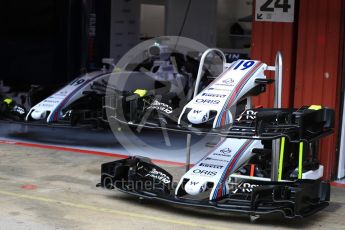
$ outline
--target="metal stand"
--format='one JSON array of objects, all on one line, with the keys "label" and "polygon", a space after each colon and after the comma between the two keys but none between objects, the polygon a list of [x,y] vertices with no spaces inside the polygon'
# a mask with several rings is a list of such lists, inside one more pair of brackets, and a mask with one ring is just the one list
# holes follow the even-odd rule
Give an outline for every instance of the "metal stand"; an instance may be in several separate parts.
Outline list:
[{"label": "metal stand", "polygon": [[[275,71],[275,81],[274,102],[274,108],[280,108],[282,107],[281,102],[282,104],[282,79],[283,63],[282,56],[281,52],[278,51],[276,55],[275,64],[274,70],[270,69],[270,70]],[[271,181],[278,181],[278,172],[279,158],[281,143],[281,139],[277,139],[272,141],[272,155],[271,176]]]}]

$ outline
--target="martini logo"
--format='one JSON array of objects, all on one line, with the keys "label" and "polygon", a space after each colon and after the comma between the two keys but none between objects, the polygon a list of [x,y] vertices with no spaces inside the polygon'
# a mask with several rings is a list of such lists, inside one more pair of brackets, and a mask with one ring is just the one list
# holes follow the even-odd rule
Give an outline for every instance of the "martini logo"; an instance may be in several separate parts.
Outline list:
[{"label": "martini logo", "polygon": [[221,86],[229,86],[233,87],[234,85],[234,80],[231,78],[227,79],[225,79],[220,82],[214,85]]},{"label": "martini logo", "polygon": [[227,154],[232,152],[233,151],[229,148],[226,148],[219,151],[223,154]]},{"label": "martini logo", "polygon": [[220,102],[219,100],[205,99],[198,99],[197,98],[196,103],[201,104],[213,104],[215,105],[220,103]]},{"label": "martini logo", "polygon": [[226,79],[222,81],[222,83],[230,86],[233,85],[234,81],[232,78],[228,78],[230,79]]},{"label": "martini logo", "polygon": [[223,168],[223,166],[211,164],[200,163],[199,166],[209,168],[219,169]]},{"label": "martini logo", "polygon": [[196,174],[204,176],[208,176],[212,177],[217,175],[217,172],[215,171],[204,170],[198,169],[194,169],[193,172],[193,174]]},{"label": "martini logo", "polygon": [[221,94],[216,94],[208,93],[204,93],[201,95],[206,97],[221,98],[225,98],[226,96],[227,95]]}]

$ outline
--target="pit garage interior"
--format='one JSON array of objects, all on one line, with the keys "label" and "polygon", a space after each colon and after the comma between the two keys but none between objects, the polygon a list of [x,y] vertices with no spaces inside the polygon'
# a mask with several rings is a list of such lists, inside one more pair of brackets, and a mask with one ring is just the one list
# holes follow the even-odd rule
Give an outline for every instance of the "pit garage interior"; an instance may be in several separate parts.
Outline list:
[{"label": "pit garage interior", "polygon": [[[2,105],[13,101],[29,110],[33,105],[29,99],[33,90],[42,89],[42,94],[46,97],[74,81],[78,76],[105,68],[110,61],[115,64],[125,62],[124,58],[136,56],[130,51],[139,44],[164,43],[162,36],[173,36],[179,43],[183,37],[194,40],[209,48],[216,48],[224,52],[227,63],[235,63],[238,59],[259,60],[271,66],[275,65],[277,52],[282,53],[282,90],[281,107],[286,108],[301,108],[305,105],[320,105],[334,110],[334,124],[333,133],[323,138],[317,145],[317,160],[323,167],[322,180],[330,183],[331,191],[329,206],[314,215],[301,219],[282,220],[280,216],[272,215],[250,222],[247,216],[220,210],[161,203],[157,200],[143,199],[113,190],[109,191],[95,186],[100,182],[101,164],[134,156],[147,157],[177,178],[183,176],[186,170],[186,157],[192,167],[222,141],[223,137],[191,134],[191,140],[186,133],[151,129],[123,129],[119,127],[104,128],[96,124],[82,126],[66,124],[40,123],[0,116],[0,229],[230,229],[239,229],[245,227],[252,229],[287,229],[291,228],[314,229],[344,229],[345,197],[345,0],[107,0],[51,0],[29,1],[13,0],[2,3],[0,47],[0,90]],[[254,97],[252,101],[255,108],[274,108],[276,92],[273,84],[267,86],[265,93]],[[191,141],[190,160],[186,154],[187,140]],[[276,78],[273,72],[264,71],[269,80]],[[200,51],[191,62],[199,63],[202,52]],[[138,89],[146,82],[139,79],[136,83]],[[114,72],[122,71],[115,65]],[[209,72],[215,74],[219,68]]]}]

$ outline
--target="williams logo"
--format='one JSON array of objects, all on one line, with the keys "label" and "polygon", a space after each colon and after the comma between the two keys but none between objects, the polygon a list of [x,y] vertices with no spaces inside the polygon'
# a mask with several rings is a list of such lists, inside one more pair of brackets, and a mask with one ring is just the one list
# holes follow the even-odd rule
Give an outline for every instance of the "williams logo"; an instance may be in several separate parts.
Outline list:
[{"label": "williams logo", "polygon": [[208,157],[204,160],[212,161],[225,162],[230,162],[228,160],[215,158]]}]

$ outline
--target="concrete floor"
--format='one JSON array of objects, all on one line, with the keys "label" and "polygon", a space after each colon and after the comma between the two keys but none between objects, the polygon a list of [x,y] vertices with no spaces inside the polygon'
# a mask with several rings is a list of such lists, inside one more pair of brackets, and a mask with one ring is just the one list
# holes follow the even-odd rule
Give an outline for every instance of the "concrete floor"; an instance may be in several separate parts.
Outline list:
[{"label": "concrete floor", "polygon": [[[120,154],[121,155],[137,155],[144,156],[155,159],[185,163],[186,134],[175,132],[169,132],[167,135],[167,141],[164,137],[164,133],[160,131],[146,129],[140,131],[139,133],[135,131],[131,132],[118,133],[115,135],[109,130],[95,130],[84,128],[70,127],[66,128],[57,126],[47,126],[18,123],[13,123],[0,121],[0,140],[11,141],[15,141],[38,144],[43,144],[64,147],[103,152]],[[208,136],[192,135],[192,149],[191,162],[195,163],[202,157],[212,149],[206,146],[210,143],[218,143],[220,138],[213,136]]]},{"label": "concrete floor", "polygon": [[[183,207],[172,206],[150,201],[139,203],[138,199],[115,191],[107,191],[94,186],[99,182],[100,164],[116,158],[96,156],[45,149],[24,147],[8,144],[0,144],[0,230],[17,229],[121,229],[244,229],[287,229],[291,228],[314,229],[344,229],[345,223],[345,190],[340,188],[332,188],[332,201],[329,207],[321,212],[307,219],[290,221],[274,217],[260,220],[255,224],[249,222],[248,217],[234,215],[224,212],[217,212],[213,210],[192,209]],[[183,168],[165,166],[168,170],[178,174],[183,173]]]}]

